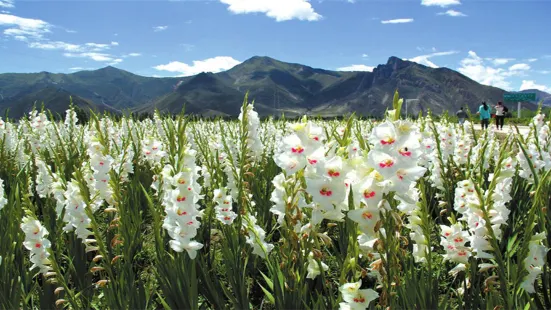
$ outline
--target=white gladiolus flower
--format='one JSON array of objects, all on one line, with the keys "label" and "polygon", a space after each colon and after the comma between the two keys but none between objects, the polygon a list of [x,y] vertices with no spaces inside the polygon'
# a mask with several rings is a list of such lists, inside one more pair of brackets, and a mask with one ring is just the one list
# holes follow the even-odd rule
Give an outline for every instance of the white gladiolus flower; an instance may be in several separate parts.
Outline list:
[{"label": "white gladiolus flower", "polygon": [[541,244],[541,240],[545,238],[545,234],[541,233],[533,236],[529,244],[529,251],[528,255],[524,261],[524,265],[526,270],[528,271],[528,275],[526,276],[521,284],[521,286],[526,292],[531,293],[535,293],[534,284],[538,276],[543,273],[543,269],[546,263],[546,257],[549,250],[548,248]]},{"label": "white gladiolus flower", "polygon": [[246,243],[250,245],[253,249],[253,254],[260,256],[262,258],[266,259],[268,254],[274,249],[274,245],[266,242],[265,240],[266,234],[265,230],[256,223],[257,221],[255,217],[251,215],[245,215],[242,224],[243,228],[247,231]]},{"label": "white gladiolus flower", "polygon": [[196,259],[197,251],[201,249],[204,245],[192,239],[197,236],[197,231],[201,224],[198,219],[202,214],[197,203],[203,198],[200,194],[202,188],[198,182],[200,168],[196,166],[195,161],[196,152],[188,147],[184,152],[183,163],[183,171],[174,171],[174,167],[170,165],[165,165],[161,173],[162,187],[156,189],[162,193],[162,205],[164,206],[166,215],[163,222],[163,228],[166,229],[171,238],[170,247],[177,252],[181,252],[186,251],[191,259]]},{"label": "white gladiolus flower", "polygon": [[215,208],[216,212],[216,218],[222,223],[226,225],[230,225],[237,218],[237,214],[233,210],[233,201],[232,196],[226,194],[226,189],[214,189],[214,200],[217,204]]},{"label": "white gladiolus flower", "polygon": [[354,283],[349,283],[342,285],[339,289],[343,298],[344,302],[340,304],[340,309],[367,309],[370,303],[379,297],[379,294],[375,291],[371,289],[360,289],[362,282],[361,281]]},{"label": "white gladiolus flower", "polygon": [[5,196],[4,182],[1,178],[0,180],[0,211],[5,207],[8,202],[7,198]]},{"label": "white gladiolus flower", "polygon": [[52,187],[53,179],[50,170],[43,161],[36,157],[37,174],[36,181],[36,191],[41,198],[45,198],[49,196],[52,192],[53,188]]},{"label": "white gladiolus flower", "polygon": [[308,256],[308,264],[307,268],[308,272],[307,277],[309,279],[314,279],[324,271],[327,271],[329,268],[326,264],[320,261],[319,263],[314,259],[314,255],[311,251]]},{"label": "white gladiolus flower", "polygon": [[260,139],[259,133],[260,123],[259,117],[252,104],[247,104],[244,109],[242,106],[241,112],[238,118],[241,122],[245,118],[247,122],[246,124],[247,130],[247,143],[248,149],[255,158],[259,159],[263,152],[264,147]]},{"label": "white gladiolus flower", "polygon": [[49,256],[48,250],[51,246],[50,241],[45,237],[49,234],[45,227],[37,220],[28,216],[23,218],[21,225],[21,228],[25,234],[25,240],[23,243],[26,249],[30,251],[30,260],[33,264],[30,269],[31,270],[39,268],[41,273],[44,275],[51,271]]}]

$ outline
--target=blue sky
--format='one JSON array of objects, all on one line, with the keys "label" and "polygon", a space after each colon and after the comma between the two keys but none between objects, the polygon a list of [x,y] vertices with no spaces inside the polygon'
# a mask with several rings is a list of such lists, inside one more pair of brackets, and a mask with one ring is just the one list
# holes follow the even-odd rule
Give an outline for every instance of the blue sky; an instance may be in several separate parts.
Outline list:
[{"label": "blue sky", "polygon": [[457,70],[479,82],[511,90],[537,88],[551,92],[551,23],[548,15],[551,10],[551,1],[497,0],[492,1],[470,0],[193,0],[186,1],[150,0],[85,1],[74,0],[0,0],[0,72],[35,72],[44,71],[68,73],[84,69],[96,69],[109,65],[147,76],[179,76],[196,74],[203,71],[215,72],[225,70],[255,55],[269,56],[280,60],[333,70],[369,70],[395,56],[433,67],[446,67]]}]

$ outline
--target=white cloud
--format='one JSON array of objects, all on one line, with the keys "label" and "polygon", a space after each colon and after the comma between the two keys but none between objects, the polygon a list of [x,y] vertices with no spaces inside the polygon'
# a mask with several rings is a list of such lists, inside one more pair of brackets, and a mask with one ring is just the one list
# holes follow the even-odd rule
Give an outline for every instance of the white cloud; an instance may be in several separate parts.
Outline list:
[{"label": "white cloud", "polygon": [[363,71],[372,72],[375,67],[363,65],[364,64],[355,64],[357,65],[352,65],[344,67],[337,68],[337,71],[358,71],[356,72]]},{"label": "white cloud", "polygon": [[[65,52],[63,56],[70,57],[89,58],[95,61],[108,62],[114,64],[122,62],[121,58],[105,53],[109,49],[120,44],[117,42],[111,42],[106,44],[102,43],[92,43],[76,44],[59,41],[53,41],[44,36],[46,34],[51,33],[50,29],[55,27],[44,20],[25,18],[8,14],[0,14],[0,26],[7,26],[3,34],[16,40],[27,42],[28,47],[33,49],[52,50],[56,50]],[[67,33],[72,31],[64,29]]]},{"label": "white cloud", "polygon": [[[113,42],[109,43],[111,44],[95,43],[75,44],[59,41],[46,41],[41,41],[29,42],[28,45],[30,48],[47,50],[60,50],[64,52],[64,57],[77,58],[88,58],[94,61],[101,62],[105,62],[111,64],[118,64],[124,60],[106,52],[119,43]],[[131,56],[137,56],[135,52],[128,55]]]},{"label": "white cloud", "polygon": [[156,32],[158,32],[166,30],[169,27],[167,26],[157,26],[153,27],[153,30]]},{"label": "white cloud", "polygon": [[531,67],[527,64],[521,63],[520,64],[516,64],[509,67],[509,71],[525,71],[530,70]]},{"label": "white cloud", "polygon": [[[509,79],[511,77],[525,75],[526,71],[530,70],[530,66],[523,63],[513,65],[506,69],[493,67],[487,64],[484,59],[480,57],[473,51],[469,51],[468,56],[461,61],[458,70],[459,72],[480,83],[501,88],[508,90],[512,89]],[[496,59],[486,58],[493,63],[496,64]],[[498,61],[497,64],[503,64],[509,61]]]},{"label": "white cloud", "polygon": [[211,58],[207,59],[198,61],[193,61],[192,65],[177,61],[173,61],[167,64],[155,66],[154,69],[161,71],[166,71],[170,72],[177,73],[181,76],[189,76],[198,74],[204,72],[211,72],[215,73],[227,70],[232,68],[237,65],[241,63],[241,62],[231,57],[225,56],[218,56]]},{"label": "white cloud", "polygon": [[530,62],[534,62],[538,61],[538,58],[531,58],[526,61]]},{"label": "white cloud", "polygon": [[460,0],[422,0],[421,3],[421,5],[426,6],[435,6],[446,7],[454,5],[459,5],[461,4]]},{"label": "white cloud", "polygon": [[73,67],[68,69],[71,71],[77,71],[90,70],[94,70],[94,68],[90,68],[78,67]]},{"label": "white cloud", "polygon": [[123,58],[130,57],[138,57],[142,55],[141,53],[130,53],[122,56]]},{"label": "white cloud", "polygon": [[438,50],[434,47],[430,48],[428,48],[417,46],[416,49],[421,52],[435,52]]},{"label": "white cloud", "polygon": [[505,70],[501,68],[493,68],[485,65],[483,59],[478,56],[475,52],[469,50],[469,56],[460,62],[461,67],[457,69],[461,73],[482,84],[494,86],[506,89],[510,89],[510,83],[506,80],[504,74]]},{"label": "white cloud", "polygon": [[41,38],[46,33],[50,32],[51,25],[48,23],[39,19],[22,18],[14,15],[6,14],[0,14],[0,26],[6,26],[10,28],[3,30],[4,35],[12,37],[19,36],[32,37],[37,38]]},{"label": "white cloud", "polygon": [[115,56],[109,54],[93,52],[85,52],[81,53],[66,53],[62,54],[66,57],[73,58],[87,58],[97,62],[105,62],[111,65],[113,64],[117,64],[123,61],[124,60],[120,58],[116,58]]},{"label": "white cloud", "polygon": [[14,0],[0,0],[0,7],[9,8],[14,8]]},{"label": "white cloud", "polygon": [[67,57],[74,58],[89,58],[95,61],[102,62],[114,61],[110,54],[109,56],[108,54],[89,52],[91,53],[64,53],[63,55]]},{"label": "white cloud", "polygon": [[31,48],[37,49],[52,50],[61,50],[71,52],[78,52],[83,50],[83,47],[81,45],[73,44],[68,43],[59,41],[45,41],[43,42],[32,42],[27,45]]},{"label": "white cloud", "polygon": [[77,31],[69,29],[64,30],[68,33],[77,33]]},{"label": "white cloud", "polygon": [[286,21],[294,19],[310,21],[319,21],[322,17],[320,14],[316,13],[311,4],[306,0],[220,0],[221,3],[228,5],[228,10],[233,13],[238,14],[263,13],[267,16],[274,19],[279,22]]},{"label": "white cloud", "polygon": [[368,54],[364,54],[366,53],[362,54],[363,59],[364,58],[367,58],[368,56]]},{"label": "white cloud", "polygon": [[466,17],[467,15],[459,11],[454,10],[450,9],[445,12],[438,13],[438,15],[447,15],[453,17]]},{"label": "white cloud", "polygon": [[515,60],[515,58],[484,58],[487,60],[491,61],[494,65],[499,66],[504,65],[510,62]]},{"label": "white cloud", "polygon": [[107,64],[111,65],[115,65],[120,63],[123,62],[123,59],[119,58],[115,58],[117,59],[114,59],[110,62]]},{"label": "white cloud", "polygon": [[406,23],[410,23],[414,21],[414,19],[410,18],[403,18],[405,19],[401,19],[383,20],[380,22],[383,24],[397,24]]},{"label": "white cloud", "polygon": [[108,44],[90,43],[85,43],[85,45],[84,49],[88,49],[95,52],[107,50],[111,48],[112,47]]},{"label": "white cloud", "polygon": [[109,50],[113,44],[91,43],[86,43],[81,45],[77,44],[73,44],[60,41],[49,41],[38,41],[29,43],[28,46],[31,48],[49,50],[62,50],[68,52],[99,52]]},{"label": "white cloud", "polygon": [[418,56],[410,59],[406,59],[406,60],[414,62],[433,68],[437,68],[440,67],[431,61],[429,59],[433,57],[446,56],[456,54],[459,52],[455,51],[447,51],[445,52],[437,52],[425,55]]},{"label": "white cloud", "polygon": [[535,89],[549,93],[551,93],[551,87],[549,87],[544,85],[536,84],[535,81],[529,80],[524,80],[523,79],[522,84],[519,90],[521,91],[524,90]]}]

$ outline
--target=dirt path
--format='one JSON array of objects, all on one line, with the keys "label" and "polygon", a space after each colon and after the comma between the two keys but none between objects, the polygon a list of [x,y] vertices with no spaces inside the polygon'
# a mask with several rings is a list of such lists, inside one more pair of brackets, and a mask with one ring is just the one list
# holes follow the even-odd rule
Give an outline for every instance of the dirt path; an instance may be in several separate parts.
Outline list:
[{"label": "dirt path", "polygon": [[[495,132],[506,134],[510,132],[510,130],[516,131],[513,126],[509,125],[505,125],[503,129],[504,130],[496,130],[495,125],[494,126],[493,124],[489,126],[489,129],[492,130],[497,131]],[[527,126],[518,126],[518,128],[521,134],[523,135],[527,135],[529,132],[530,128]],[[480,124],[474,124],[475,131],[476,130],[480,130],[482,129]]]}]

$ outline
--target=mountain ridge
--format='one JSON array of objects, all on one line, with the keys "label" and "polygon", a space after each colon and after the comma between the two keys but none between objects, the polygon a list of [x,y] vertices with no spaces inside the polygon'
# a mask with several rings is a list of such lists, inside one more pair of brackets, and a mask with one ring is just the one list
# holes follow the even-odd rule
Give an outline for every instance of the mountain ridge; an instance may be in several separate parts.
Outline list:
[{"label": "mountain ridge", "polygon": [[536,99],[538,103],[541,101],[543,105],[547,106],[551,106],[551,94],[537,89],[528,89],[520,91],[522,93],[536,93]]},{"label": "mountain ridge", "polygon": [[501,100],[505,91],[495,87],[482,85],[460,73],[448,68],[431,68],[393,56],[389,57],[388,61],[375,67],[372,72],[358,71],[354,72],[326,70],[296,63],[288,63],[266,56],[254,56],[226,71],[215,73],[201,73],[190,77],[160,78],[142,76],[111,66],[93,70],[80,71],[69,74],[43,72],[37,73],[12,73],[0,74],[0,109],[12,106],[22,97],[29,101],[41,99],[32,96],[47,87],[57,87],[92,104],[94,108],[108,107],[119,111],[150,112],[156,109],[169,113],[178,113],[184,108],[189,114],[234,116],[238,114],[244,96],[248,91],[250,100],[255,100],[256,108],[261,115],[293,115],[314,114],[324,116],[336,116],[355,112],[361,115],[381,116],[389,105],[395,90],[399,90],[404,99],[415,99],[408,106],[408,113],[413,114],[430,109],[436,114],[447,110],[456,111],[460,105],[475,109],[481,101],[496,102]]}]

